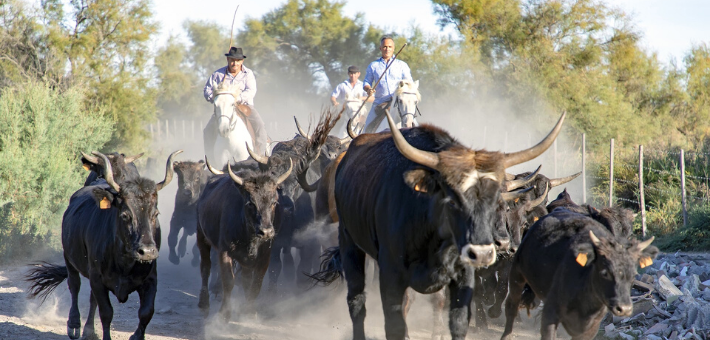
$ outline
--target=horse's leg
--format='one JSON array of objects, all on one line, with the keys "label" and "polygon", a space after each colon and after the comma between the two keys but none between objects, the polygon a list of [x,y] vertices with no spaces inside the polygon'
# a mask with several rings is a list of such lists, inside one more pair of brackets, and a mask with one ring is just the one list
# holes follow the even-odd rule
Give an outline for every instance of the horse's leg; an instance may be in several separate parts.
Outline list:
[{"label": "horse's leg", "polygon": [[215,161],[214,149],[215,143],[217,139],[217,123],[215,118],[213,114],[208,122],[205,127],[203,131],[203,145],[206,157],[209,160]]}]

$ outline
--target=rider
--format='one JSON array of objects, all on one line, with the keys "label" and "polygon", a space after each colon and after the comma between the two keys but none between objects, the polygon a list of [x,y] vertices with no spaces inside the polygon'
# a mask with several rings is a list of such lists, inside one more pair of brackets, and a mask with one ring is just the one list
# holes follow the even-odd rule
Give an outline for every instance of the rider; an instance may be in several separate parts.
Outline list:
[{"label": "rider", "polygon": [[[243,65],[243,62],[246,57],[243,53],[242,48],[232,47],[226,55],[228,65],[217,70],[210,76],[205,85],[204,90],[204,96],[207,101],[211,103],[214,101],[212,90],[214,86],[225,80],[231,85],[237,85],[242,92],[239,98],[235,98],[238,104],[248,106],[249,113],[247,119],[251,124],[254,131],[255,147],[254,151],[260,154],[264,153],[267,141],[267,136],[263,121],[254,106],[254,99],[257,89],[255,78],[252,70]],[[212,150],[217,138],[217,120],[213,114],[203,131],[204,145],[207,154],[212,156]]]},{"label": "rider", "polygon": [[[369,94],[374,96],[374,102],[366,120],[366,127],[365,132],[373,132],[384,117],[384,110],[388,108],[393,95],[401,80],[407,80],[412,81],[410,69],[406,62],[399,59],[393,59],[394,49],[395,47],[393,38],[389,36],[383,36],[380,41],[380,45],[381,57],[369,64],[364,80],[364,90]],[[374,90],[372,86],[383,74],[387,65],[391,65]]]},{"label": "rider", "polygon": [[353,66],[348,67],[348,78],[337,86],[333,91],[331,95],[331,103],[335,106],[341,105],[340,104],[337,99],[346,100],[350,94],[354,92],[354,93],[358,95],[358,99],[362,100],[366,100],[366,94],[363,89],[363,82],[359,80],[360,72],[358,67],[353,65]]}]

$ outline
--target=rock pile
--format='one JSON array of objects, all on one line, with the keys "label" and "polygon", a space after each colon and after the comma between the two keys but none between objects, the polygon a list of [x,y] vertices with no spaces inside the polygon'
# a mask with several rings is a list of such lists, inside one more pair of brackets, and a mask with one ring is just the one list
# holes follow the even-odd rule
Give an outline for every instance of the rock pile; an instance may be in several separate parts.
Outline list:
[{"label": "rock pile", "polygon": [[604,338],[610,339],[675,340],[695,339],[700,340],[710,339],[710,254],[677,254],[660,254],[651,266],[639,270],[632,291],[632,298],[634,305],[632,316],[625,318],[617,318],[608,314],[602,325]]}]

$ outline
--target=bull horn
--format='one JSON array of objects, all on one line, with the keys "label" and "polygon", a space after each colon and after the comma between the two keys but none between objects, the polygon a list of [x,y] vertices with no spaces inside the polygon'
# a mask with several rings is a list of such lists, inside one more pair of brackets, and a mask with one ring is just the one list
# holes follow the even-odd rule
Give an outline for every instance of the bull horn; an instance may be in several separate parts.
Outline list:
[{"label": "bull horn", "polygon": [[535,200],[528,202],[526,208],[526,212],[529,212],[534,208],[540,205],[546,200],[548,193],[550,187],[546,185],[546,187],[544,193],[540,196],[535,199]]},{"label": "bull horn", "polygon": [[590,229],[589,234],[590,238],[592,242],[595,246],[599,246],[601,242],[595,234]]},{"label": "bull horn", "polygon": [[289,157],[289,160],[290,166],[288,170],[277,179],[276,184],[279,185],[285,181],[290,175],[293,169],[293,162]]},{"label": "bull horn", "polygon": [[349,119],[347,125],[347,132],[348,134],[351,139],[355,139],[357,136],[357,135],[352,128],[352,119]]},{"label": "bull horn", "polygon": [[93,156],[94,155],[89,155],[81,151],[82,156],[88,161],[94,164],[98,164],[99,162],[99,157]]},{"label": "bull horn", "polygon": [[220,175],[224,174],[224,172],[216,169],[211,166],[208,160],[206,154],[205,156],[205,164],[208,170],[212,173],[216,175]]},{"label": "bull horn", "polygon": [[536,176],[538,175],[541,168],[541,164],[534,172],[527,176],[523,178],[515,180],[516,179],[512,180],[506,182],[506,191],[509,191],[517,189],[524,186],[528,184],[535,179]]},{"label": "bull horn", "polygon": [[116,192],[120,192],[120,187],[114,180],[113,176],[113,172],[111,164],[107,156],[97,151],[92,151],[92,155],[100,157],[104,162],[104,177],[111,188],[113,188]]},{"label": "bull horn", "polygon": [[269,158],[265,156],[261,156],[254,152],[250,147],[248,143],[246,143],[246,147],[248,152],[251,157],[259,163],[264,165],[268,165],[268,162]]},{"label": "bull horn", "polygon": [[315,183],[309,185],[306,175],[308,168],[305,168],[305,171],[300,171],[302,172],[297,173],[297,181],[301,187],[305,192],[312,192],[316,191],[322,178],[322,177],[318,179]]},{"label": "bull horn", "polygon": [[125,163],[129,163],[133,162],[144,155],[144,153],[139,153],[139,154],[127,157],[124,157],[124,159]]},{"label": "bull horn", "polygon": [[351,141],[352,139],[352,138],[348,136],[346,137],[345,137],[339,140],[339,145],[341,146]]},{"label": "bull horn", "polygon": [[409,160],[436,170],[439,163],[439,157],[436,153],[420,150],[412,146],[406,140],[399,129],[398,130],[388,110],[385,110],[385,112],[395,145],[401,154]]},{"label": "bull horn", "polygon": [[560,131],[563,123],[566,116],[566,112],[563,112],[556,125],[544,139],[536,145],[530,148],[512,153],[506,153],[504,156],[504,167],[508,168],[518,164],[524,163],[537,157],[547,150],[552,143],[553,143]]},{"label": "bull horn", "polygon": [[515,180],[515,178],[516,176],[512,174],[506,172],[505,175],[505,177],[506,181],[510,181]]},{"label": "bull horn", "polygon": [[173,157],[183,152],[183,150],[178,150],[174,152],[169,155],[166,165],[166,171],[164,180],[157,184],[156,185],[157,191],[159,191],[169,184],[172,180],[174,172],[172,164],[173,164]]},{"label": "bull horn", "polygon": [[243,179],[238,176],[232,172],[230,163],[228,161],[227,167],[230,178],[237,184],[240,186],[242,186],[244,182]]},{"label": "bull horn", "polygon": [[637,245],[637,250],[640,251],[644,250],[646,248],[651,245],[651,244],[655,238],[655,236],[653,236],[647,240],[642,242]]},{"label": "bull horn", "polygon": [[532,185],[531,187],[511,192],[502,192],[501,194],[501,198],[505,201],[507,202],[512,201],[516,199],[523,198],[527,192],[533,189],[534,188]]},{"label": "bull horn", "polygon": [[579,173],[573,174],[573,175],[561,178],[552,179],[549,181],[550,185],[550,187],[555,187],[566,183],[571,181],[581,175],[581,172],[577,172]]},{"label": "bull horn", "polygon": [[310,141],[310,138],[304,131],[301,127],[296,117],[294,115],[294,119],[297,129],[298,133],[303,137]]}]

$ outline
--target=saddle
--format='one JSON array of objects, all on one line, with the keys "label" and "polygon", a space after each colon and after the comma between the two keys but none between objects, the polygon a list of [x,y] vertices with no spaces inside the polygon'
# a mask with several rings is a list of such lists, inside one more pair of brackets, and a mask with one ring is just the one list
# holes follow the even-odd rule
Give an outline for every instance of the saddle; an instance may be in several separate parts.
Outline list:
[{"label": "saddle", "polygon": [[374,120],[370,124],[365,127],[365,133],[374,133],[376,128],[378,127],[385,117],[385,111],[390,108],[391,100],[383,103],[376,105],[374,110],[376,115]]},{"label": "saddle", "polygon": [[256,145],[256,141],[255,134],[253,127],[250,120],[248,118],[251,114],[251,110],[249,106],[247,105],[239,104],[236,111],[238,115],[242,120],[244,122],[251,137],[253,145]]}]

